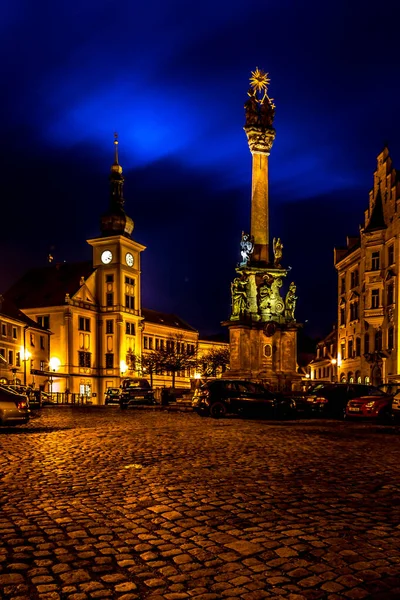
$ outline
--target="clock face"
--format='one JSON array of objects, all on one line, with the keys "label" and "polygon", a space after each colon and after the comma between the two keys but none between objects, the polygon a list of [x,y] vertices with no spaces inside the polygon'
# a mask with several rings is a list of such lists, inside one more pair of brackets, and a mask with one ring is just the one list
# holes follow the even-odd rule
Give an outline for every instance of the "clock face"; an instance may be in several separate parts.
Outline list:
[{"label": "clock face", "polygon": [[102,252],[101,257],[101,261],[105,264],[109,264],[112,260],[112,253],[110,250],[106,250]]},{"label": "clock face", "polygon": [[132,254],[131,253],[127,253],[125,257],[126,261],[126,264],[130,267],[132,267],[134,263],[134,258]]}]

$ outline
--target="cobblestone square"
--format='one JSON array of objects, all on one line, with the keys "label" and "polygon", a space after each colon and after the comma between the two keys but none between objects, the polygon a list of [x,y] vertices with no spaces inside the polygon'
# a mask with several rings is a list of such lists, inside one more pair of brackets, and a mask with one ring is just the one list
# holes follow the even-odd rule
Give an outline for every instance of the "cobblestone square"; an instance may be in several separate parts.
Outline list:
[{"label": "cobblestone square", "polygon": [[145,409],[121,410],[117,407],[46,408],[25,427],[0,429],[0,597],[5,599],[78,600],[101,598],[168,600],[203,600],[285,598],[293,600],[344,599],[400,599],[400,438],[398,426],[311,420],[288,421],[224,420],[202,419],[191,412]]}]

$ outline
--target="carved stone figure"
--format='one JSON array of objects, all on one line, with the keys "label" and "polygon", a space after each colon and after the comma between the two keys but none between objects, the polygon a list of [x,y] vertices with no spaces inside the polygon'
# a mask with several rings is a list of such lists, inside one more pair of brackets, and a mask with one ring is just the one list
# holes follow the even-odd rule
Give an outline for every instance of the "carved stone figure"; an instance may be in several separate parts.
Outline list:
[{"label": "carved stone figure", "polygon": [[282,286],[282,278],[274,278],[274,279],[271,285],[271,302],[272,312],[278,315],[282,314],[285,308],[284,303],[280,295],[280,291],[279,291]]},{"label": "carved stone figure", "polygon": [[293,281],[289,287],[289,289],[286,295],[285,302],[285,313],[287,318],[291,320],[295,320],[294,313],[297,299],[296,292],[296,286]]},{"label": "carved stone figure", "polygon": [[280,239],[281,238],[273,238],[273,244],[274,262],[274,266],[279,268],[280,266],[281,268],[281,260],[283,252],[282,253],[283,247],[283,245]]},{"label": "carved stone figure", "polygon": [[260,117],[260,126],[267,128],[273,128],[273,122],[275,114],[275,106],[270,98],[267,95],[261,104]]},{"label": "carved stone figure", "polygon": [[270,282],[266,279],[264,279],[264,282],[260,285],[259,290],[259,309],[260,311],[264,311],[270,308],[270,304],[271,290]]},{"label": "carved stone figure", "polygon": [[242,235],[240,245],[241,247],[242,265],[246,265],[247,264],[254,249],[254,245],[252,236],[249,234],[242,232]]},{"label": "carved stone figure", "polygon": [[244,106],[245,110],[246,126],[250,126],[257,125],[259,121],[259,112],[258,103],[253,91],[251,87],[248,92],[249,97]]},{"label": "carved stone figure", "polygon": [[235,278],[231,285],[232,303],[232,317],[238,317],[243,314],[247,306],[247,280],[242,278]]}]

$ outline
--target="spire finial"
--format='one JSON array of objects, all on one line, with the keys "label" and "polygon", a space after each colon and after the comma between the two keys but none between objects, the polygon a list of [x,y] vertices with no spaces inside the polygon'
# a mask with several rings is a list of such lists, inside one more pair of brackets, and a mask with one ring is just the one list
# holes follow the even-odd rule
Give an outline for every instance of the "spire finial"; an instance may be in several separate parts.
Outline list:
[{"label": "spire finial", "polygon": [[119,145],[118,138],[118,133],[114,131],[114,162],[111,168],[111,172],[116,172],[120,174],[122,174],[122,168],[119,164],[118,159],[118,143]]},{"label": "spire finial", "polygon": [[114,132],[114,139],[115,155],[115,159],[114,164],[118,164],[118,133],[116,132]]}]

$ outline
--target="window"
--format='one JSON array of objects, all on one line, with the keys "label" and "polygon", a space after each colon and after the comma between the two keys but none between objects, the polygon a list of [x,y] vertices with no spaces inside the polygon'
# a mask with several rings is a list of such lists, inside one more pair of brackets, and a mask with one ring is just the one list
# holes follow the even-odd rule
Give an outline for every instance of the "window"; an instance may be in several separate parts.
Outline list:
[{"label": "window", "polygon": [[109,334],[113,334],[114,332],[114,321],[112,320],[106,320],[106,333]]},{"label": "window", "polygon": [[135,284],[134,278],[126,276],[125,277],[125,284],[131,285],[134,286]]},{"label": "window", "polygon": [[79,322],[78,329],[81,331],[90,331],[90,320],[89,318],[79,317]]},{"label": "window", "polygon": [[90,368],[91,366],[91,352],[79,351],[78,353],[79,367]]},{"label": "window", "polygon": [[17,339],[17,329],[18,328],[14,327],[12,329],[12,337],[15,339]]},{"label": "window", "polygon": [[125,296],[125,306],[126,308],[134,310],[135,306],[135,297],[127,294]]},{"label": "window", "polygon": [[394,285],[393,283],[389,283],[389,284],[387,287],[387,305],[389,305],[393,304],[394,298]]},{"label": "window", "polygon": [[359,272],[357,268],[356,270],[352,271],[351,274],[351,288],[353,288],[359,285]]},{"label": "window", "polygon": [[114,294],[112,293],[107,293],[106,296],[106,306],[108,307],[112,307],[114,305],[114,301],[113,298]]},{"label": "window", "polygon": [[156,338],[155,341],[155,349],[158,350],[159,350],[159,338]]},{"label": "window", "polygon": [[126,322],[126,334],[129,335],[135,335],[135,325],[134,323]]},{"label": "window", "polygon": [[340,285],[341,292],[339,293],[344,294],[345,294],[346,290],[345,280],[345,276],[344,275],[341,279],[341,287]]},{"label": "window", "polygon": [[20,352],[16,352],[16,366],[19,367],[20,367],[21,363],[21,356]]},{"label": "window", "polygon": [[380,269],[380,257],[379,252],[374,252],[372,253],[371,270],[375,271]]},{"label": "window", "polygon": [[364,336],[364,354],[368,354],[369,352],[369,335],[367,332]]},{"label": "window", "polygon": [[1,355],[4,359],[5,357],[5,350],[4,348],[0,348],[0,357]]},{"label": "window", "polygon": [[355,351],[355,356],[359,357],[361,354],[361,338],[357,337],[359,338],[356,338]]},{"label": "window", "polygon": [[382,349],[382,330],[378,330],[375,334],[375,351],[381,351]]},{"label": "window", "polygon": [[371,308],[378,308],[379,306],[379,289],[373,289],[371,293]]},{"label": "window", "polygon": [[394,246],[392,243],[392,245],[388,247],[388,266],[394,264]]},{"label": "window", "polygon": [[114,280],[114,275],[112,274],[107,274],[106,277],[106,283],[112,283]]},{"label": "window", "polygon": [[50,318],[47,314],[47,316],[38,316],[37,319],[37,323],[42,327],[46,329],[49,329],[50,327]]},{"label": "window", "polygon": [[108,369],[112,369],[114,365],[114,354],[112,353],[107,353],[105,356],[106,368]]},{"label": "window", "polygon": [[342,360],[345,360],[346,358],[346,349],[345,344],[343,341],[341,344],[341,356]]},{"label": "window", "polygon": [[358,302],[354,302],[350,304],[350,321],[358,320],[359,316],[359,306]]},{"label": "window", "polygon": [[387,347],[389,351],[390,350],[394,348],[394,329],[393,327],[389,327],[388,332],[388,343]]},{"label": "window", "polygon": [[40,371],[44,371],[45,367],[45,363],[42,359],[40,362]]},{"label": "window", "polygon": [[30,333],[30,344],[33,348],[35,345],[35,337],[33,333]]},{"label": "window", "polygon": [[353,358],[353,340],[349,340],[348,343],[348,358]]},{"label": "window", "polygon": [[40,349],[43,350],[45,349],[44,335],[43,337],[41,334],[40,339]]},{"label": "window", "polygon": [[164,350],[164,340],[162,339],[160,339],[160,350]]},{"label": "window", "polygon": [[346,323],[345,312],[345,308],[343,305],[340,309],[340,325],[345,325]]},{"label": "window", "polygon": [[1,326],[1,331],[3,336],[6,336],[7,334],[6,328],[6,324],[3,323]]},{"label": "window", "polygon": [[151,337],[149,337],[148,341],[149,343],[148,347],[151,351],[153,348],[153,338]]},{"label": "window", "polygon": [[144,336],[143,340],[144,348],[144,349],[148,349],[148,340],[147,336]]},{"label": "window", "polygon": [[8,361],[10,365],[13,365],[14,363],[14,357],[13,352],[11,349],[8,353]]}]

